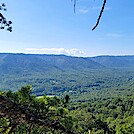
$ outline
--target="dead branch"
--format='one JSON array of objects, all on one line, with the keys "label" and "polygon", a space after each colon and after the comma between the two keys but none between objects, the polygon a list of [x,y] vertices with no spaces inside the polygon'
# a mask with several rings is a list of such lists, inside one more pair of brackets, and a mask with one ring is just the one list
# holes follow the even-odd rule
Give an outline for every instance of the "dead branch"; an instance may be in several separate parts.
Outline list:
[{"label": "dead branch", "polygon": [[96,28],[99,24],[101,18],[106,4],[106,0],[104,0],[103,3],[100,13],[95,26],[92,28],[92,32],[95,28],[96,30]]}]

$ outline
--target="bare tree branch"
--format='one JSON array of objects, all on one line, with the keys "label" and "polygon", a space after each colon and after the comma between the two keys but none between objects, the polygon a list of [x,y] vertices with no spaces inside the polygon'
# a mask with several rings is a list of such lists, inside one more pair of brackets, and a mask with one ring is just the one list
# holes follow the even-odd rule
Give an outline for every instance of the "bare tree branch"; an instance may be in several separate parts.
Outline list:
[{"label": "bare tree branch", "polygon": [[[99,24],[100,20],[102,16],[102,14],[104,10],[106,4],[106,0],[104,0],[103,3],[102,8],[101,6],[101,10],[99,16],[95,25],[92,29],[92,31],[96,29],[96,28]],[[74,12],[75,14],[76,6],[76,2],[79,0],[70,0],[74,2],[73,6],[74,4]]]},{"label": "bare tree branch", "polygon": [[100,20],[102,16],[102,14],[104,10],[106,4],[106,0],[104,0],[103,3],[100,13],[95,26],[92,28],[92,32],[95,28],[96,30],[96,28],[99,24]]}]

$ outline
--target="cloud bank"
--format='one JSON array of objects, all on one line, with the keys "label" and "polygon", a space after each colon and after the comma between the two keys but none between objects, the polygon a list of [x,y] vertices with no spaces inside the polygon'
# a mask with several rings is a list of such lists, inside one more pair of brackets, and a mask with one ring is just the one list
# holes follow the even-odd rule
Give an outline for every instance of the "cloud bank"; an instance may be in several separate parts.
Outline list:
[{"label": "cloud bank", "polygon": [[83,56],[87,54],[85,52],[80,50],[76,48],[69,49],[61,48],[26,48],[25,50],[28,52],[40,53],[45,54],[62,54],[76,56]]}]

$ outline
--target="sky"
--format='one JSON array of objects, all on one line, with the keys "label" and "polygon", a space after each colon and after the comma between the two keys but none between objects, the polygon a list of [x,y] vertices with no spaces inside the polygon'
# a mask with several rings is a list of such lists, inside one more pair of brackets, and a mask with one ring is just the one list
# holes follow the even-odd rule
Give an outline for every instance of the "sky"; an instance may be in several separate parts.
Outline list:
[{"label": "sky", "polygon": [[134,15],[133,13],[134,1],[122,0],[107,0],[105,10],[98,26],[93,32],[92,29],[96,23],[103,1],[104,0],[78,0],[76,6],[76,11],[74,14],[73,7],[73,2],[70,0],[7,0],[1,0],[1,2],[6,4],[7,12],[1,11],[7,19],[12,21],[13,32],[9,32],[5,30],[0,30],[0,53],[17,53],[50,54],[62,54],[74,56],[90,57],[94,56],[105,55],[134,55]]}]

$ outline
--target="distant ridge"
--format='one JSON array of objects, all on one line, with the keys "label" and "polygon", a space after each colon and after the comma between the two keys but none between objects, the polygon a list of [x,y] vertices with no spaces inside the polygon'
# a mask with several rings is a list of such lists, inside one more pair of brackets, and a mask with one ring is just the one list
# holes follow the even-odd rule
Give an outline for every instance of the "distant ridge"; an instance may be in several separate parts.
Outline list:
[{"label": "distant ridge", "polygon": [[110,68],[119,68],[130,67],[134,67],[134,56],[105,56],[87,57],[76,57],[63,55],[39,54],[32,54],[14,53],[0,53],[0,73],[18,73],[33,71],[40,72],[58,70],[66,71],[67,70],[78,70],[91,69]]},{"label": "distant ridge", "polygon": [[69,70],[75,70],[92,69],[96,69],[104,67],[105,66],[101,65],[98,63],[89,58],[77,57],[68,56],[62,55],[56,55],[38,54],[25,54],[17,53],[19,54],[13,53],[0,53],[0,72],[9,73],[20,73],[26,71],[36,71],[40,72],[56,70],[64,70],[62,71]]},{"label": "distant ridge", "polygon": [[[81,87],[81,82],[86,84],[82,86],[85,87],[92,87],[93,85],[98,86],[98,84],[94,83],[92,84],[89,82],[97,76],[100,79],[96,81],[104,83],[101,80],[103,76],[104,75],[108,75],[115,71],[120,72],[124,72],[125,70],[129,70],[128,67],[131,70],[134,70],[134,56],[107,56],[85,57],[75,57],[63,55],[59,55],[37,54],[33,54],[11,53],[0,53],[0,90],[4,91],[5,90],[10,90],[15,91],[28,84],[32,85],[33,89],[36,90],[36,93],[39,94],[51,92],[52,89],[57,91],[63,91],[72,89],[76,88],[77,89]],[[132,79],[131,75],[128,79]]]},{"label": "distant ridge", "polygon": [[125,56],[100,56],[92,57],[91,59],[96,62],[106,67],[110,67],[111,69],[111,67],[113,68],[120,67],[120,68],[124,67],[122,68],[127,67],[134,67],[134,55],[127,55]]}]

